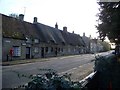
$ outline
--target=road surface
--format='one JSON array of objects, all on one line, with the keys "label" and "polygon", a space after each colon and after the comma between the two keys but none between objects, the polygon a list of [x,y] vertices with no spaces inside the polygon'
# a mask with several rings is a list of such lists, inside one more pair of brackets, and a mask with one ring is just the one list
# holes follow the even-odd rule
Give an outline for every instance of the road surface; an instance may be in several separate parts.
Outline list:
[{"label": "road surface", "polygon": [[47,61],[43,62],[38,62],[23,64],[8,66],[3,66],[2,69],[2,85],[3,87],[1,88],[12,88],[16,87],[20,85],[26,84],[27,82],[31,80],[31,79],[23,77],[19,78],[17,73],[14,72],[19,72],[21,74],[27,75],[31,75],[32,73],[32,75],[40,73],[41,73],[43,72],[38,69],[52,69],[56,70],[59,74],[70,73],[72,74],[71,78],[74,80],[79,80],[85,77],[84,75],[86,75],[92,71],[93,71],[94,62],[92,62],[90,61],[95,59],[95,58],[94,54],[85,54],[81,55],[67,56],[62,57],[46,58]]}]

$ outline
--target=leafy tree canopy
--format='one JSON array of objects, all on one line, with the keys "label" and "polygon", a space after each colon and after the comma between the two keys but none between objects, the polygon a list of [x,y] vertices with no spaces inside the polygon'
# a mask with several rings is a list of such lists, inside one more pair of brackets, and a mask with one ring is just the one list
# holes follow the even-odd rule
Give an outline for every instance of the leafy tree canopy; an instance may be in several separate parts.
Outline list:
[{"label": "leafy tree canopy", "polygon": [[98,25],[96,26],[98,30],[99,34],[101,40],[104,40],[106,36],[108,37],[111,42],[115,42],[116,44],[120,44],[120,2],[98,2],[98,3],[100,6],[99,10],[100,12],[97,16],[99,17],[98,21]]}]

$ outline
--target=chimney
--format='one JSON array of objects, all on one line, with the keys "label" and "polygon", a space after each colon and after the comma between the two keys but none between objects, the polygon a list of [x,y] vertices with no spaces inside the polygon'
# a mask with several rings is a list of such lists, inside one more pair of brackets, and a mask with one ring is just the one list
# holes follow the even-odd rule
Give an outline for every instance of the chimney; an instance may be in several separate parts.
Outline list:
[{"label": "chimney", "polygon": [[58,25],[56,21],[55,28],[58,29]]},{"label": "chimney", "polygon": [[83,36],[85,36],[85,32],[84,31]]},{"label": "chimney", "polygon": [[19,19],[20,21],[24,21],[24,15],[23,14],[19,14]]},{"label": "chimney", "polygon": [[65,32],[67,32],[67,27],[65,25],[63,28],[64,33]]},{"label": "chimney", "polygon": [[33,23],[37,23],[37,17],[34,17],[34,19]]},{"label": "chimney", "polygon": [[91,35],[90,34],[89,38],[92,39]]},{"label": "chimney", "polygon": [[74,34],[74,30],[72,33]]}]

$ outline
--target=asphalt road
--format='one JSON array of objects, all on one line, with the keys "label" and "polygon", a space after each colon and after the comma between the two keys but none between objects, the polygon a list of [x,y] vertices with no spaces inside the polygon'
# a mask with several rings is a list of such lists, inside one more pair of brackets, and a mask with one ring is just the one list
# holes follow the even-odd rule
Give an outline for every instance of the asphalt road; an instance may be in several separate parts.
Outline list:
[{"label": "asphalt road", "polygon": [[[18,76],[18,73],[23,74],[25,75],[29,75],[33,74],[32,75],[40,73],[44,73],[38,69],[53,69],[57,71],[57,72],[62,74],[62,73],[70,71],[72,71],[77,68],[82,68],[81,73],[83,69],[84,71],[84,67],[85,65],[88,66],[87,64],[93,63],[91,65],[93,68],[94,63],[90,61],[96,58],[95,57],[94,54],[85,54],[83,55],[77,55],[71,56],[59,57],[49,58],[45,58],[48,60],[44,62],[37,62],[24,64],[9,66],[3,66],[2,69],[2,88],[13,88],[26,83],[31,80],[31,79],[23,77],[19,78]],[[86,69],[88,68],[89,70],[89,67],[86,67]],[[15,72],[19,72],[17,73]]]}]

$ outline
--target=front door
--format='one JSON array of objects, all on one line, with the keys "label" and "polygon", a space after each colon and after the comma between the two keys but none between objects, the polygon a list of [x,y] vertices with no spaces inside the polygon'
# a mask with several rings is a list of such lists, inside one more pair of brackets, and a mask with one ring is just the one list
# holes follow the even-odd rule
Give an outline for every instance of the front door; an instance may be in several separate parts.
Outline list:
[{"label": "front door", "polygon": [[41,47],[41,57],[44,58],[44,47]]},{"label": "front door", "polygon": [[55,54],[57,57],[57,46],[55,49]]},{"label": "front door", "polygon": [[26,59],[30,59],[30,47],[26,47]]}]

